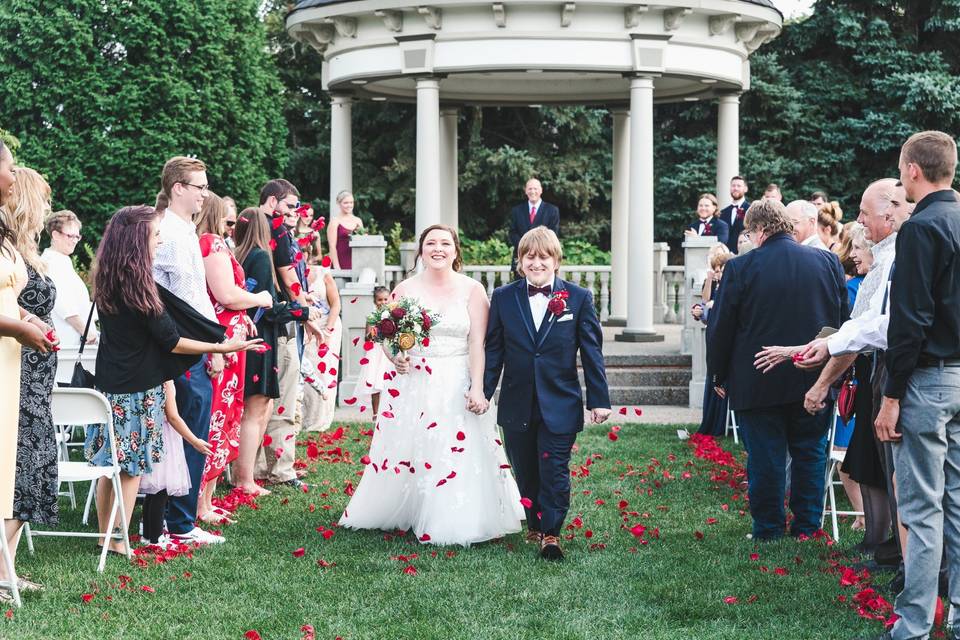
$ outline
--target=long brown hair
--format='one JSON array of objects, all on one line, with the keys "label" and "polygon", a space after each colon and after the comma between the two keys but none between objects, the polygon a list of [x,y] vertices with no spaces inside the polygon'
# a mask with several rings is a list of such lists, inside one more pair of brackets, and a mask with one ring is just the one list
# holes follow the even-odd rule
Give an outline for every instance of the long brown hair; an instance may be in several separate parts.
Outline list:
[{"label": "long brown hair", "polygon": [[426,238],[429,233],[435,230],[440,230],[448,232],[452,237],[456,251],[456,255],[453,262],[452,267],[455,272],[460,272],[463,266],[462,251],[458,233],[456,229],[450,226],[442,224],[435,224],[426,228],[421,234],[418,243],[418,250],[416,256],[415,262],[422,257],[423,246]]},{"label": "long brown hair", "polygon": [[150,251],[151,235],[154,231],[152,224],[157,216],[156,209],[147,205],[123,207],[116,212],[108,223],[97,251],[94,278],[94,299],[99,311],[114,315],[124,306],[139,311],[148,316],[159,316],[164,309],[153,275],[153,261]]},{"label": "long brown hair", "polygon": [[257,208],[249,207],[239,213],[234,233],[234,238],[236,243],[235,256],[238,262],[242,265],[254,248],[259,248],[266,252],[270,258],[271,271],[275,288],[279,291],[279,285],[273,259],[273,251],[271,247],[271,231],[267,216]]}]

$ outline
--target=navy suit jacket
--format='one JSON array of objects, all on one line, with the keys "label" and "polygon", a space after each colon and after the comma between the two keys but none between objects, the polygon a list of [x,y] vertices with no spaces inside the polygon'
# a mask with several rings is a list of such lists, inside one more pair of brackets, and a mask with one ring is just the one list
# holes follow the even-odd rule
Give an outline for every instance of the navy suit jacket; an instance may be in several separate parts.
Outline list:
[{"label": "navy suit jacket", "polygon": [[743,231],[743,217],[750,205],[750,201],[745,199],[739,209],[732,204],[728,205],[721,210],[719,215],[720,219],[727,223],[730,229],[728,241],[723,241],[734,254],[738,254],[738,248],[737,244],[739,236]]},{"label": "navy suit jacket", "polygon": [[[709,232],[704,231],[703,236],[716,236],[719,242],[729,246],[730,226],[722,220],[714,216],[709,222],[710,228]],[[699,227],[702,222],[698,219],[686,227],[699,235]]]},{"label": "navy suit jacket", "polygon": [[588,409],[609,408],[610,404],[602,351],[602,333],[590,291],[555,277],[554,291],[565,290],[569,292],[564,314],[558,318],[548,310],[537,332],[529,305],[526,279],[520,279],[496,289],[492,297],[486,336],[484,390],[487,399],[493,398],[502,370],[503,376],[498,411],[498,423],[506,430],[524,431],[530,423],[534,394],[537,400],[544,425],[550,433],[565,434],[580,432],[583,427],[583,399],[577,369],[577,354],[579,350],[584,373]]},{"label": "navy suit jacket", "polygon": [[509,239],[512,249],[512,258],[511,262],[514,272],[516,264],[518,244],[523,235],[532,228],[539,226],[546,226],[559,236],[559,227],[560,217],[558,207],[542,200],[532,224],[530,220],[530,205],[528,201],[512,207],[509,231]]},{"label": "navy suit jacket", "polygon": [[781,364],[768,373],[760,373],[754,366],[755,355],[765,347],[801,345],[810,341],[826,326],[837,328],[848,318],[848,303],[844,273],[838,258],[833,253],[800,245],[789,234],[781,233],[769,238],[759,247],[726,263],[707,329],[707,363],[715,384],[725,386],[733,410],[741,410],[776,406],[800,401],[819,376],[819,371],[802,372],[789,362]]}]

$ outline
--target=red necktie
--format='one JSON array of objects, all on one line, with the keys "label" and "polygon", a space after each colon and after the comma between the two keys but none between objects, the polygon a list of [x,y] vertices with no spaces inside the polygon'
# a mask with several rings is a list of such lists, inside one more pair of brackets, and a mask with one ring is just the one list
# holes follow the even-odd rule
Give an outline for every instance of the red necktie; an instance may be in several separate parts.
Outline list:
[{"label": "red necktie", "polygon": [[536,211],[537,211],[535,206],[531,206],[530,211],[530,223],[532,224],[534,220],[536,215]]}]

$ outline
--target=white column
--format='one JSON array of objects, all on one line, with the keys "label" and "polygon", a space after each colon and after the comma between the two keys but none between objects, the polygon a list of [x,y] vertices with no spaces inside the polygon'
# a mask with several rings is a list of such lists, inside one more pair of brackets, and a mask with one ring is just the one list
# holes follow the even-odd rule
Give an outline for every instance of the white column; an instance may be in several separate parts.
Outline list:
[{"label": "white column", "polygon": [[739,94],[721,95],[718,100],[718,116],[716,192],[721,208],[731,203],[729,188],[731,178],[739,174]]},{"label": "white column", "polygon": [[457,127],[458,113],[457,108],[445,108],[441,110],[440,129],[440,219],[442,223],[455,228],[459,229],[458,208],[458,135]]},{"label": "white column", "polygon": [[653,104],[654,82],[652,77],[635,77],[630,79],[630,148],[629,169],[630,181],[628,234],[628,279],[627,322],[626,328],[616,336],[616,340],[633,342],[662,341],[664,336],[656,334],[653,323],[653,239],[654,205]]},{"label": "white column", "polygon": [[330,171],[330,201],[329,205],[330,221],[339,213],[339,208],[336,202],[336,197],[339,192],[345,190],[352,191],[352,128],[351,124],[352,98],[342,95],[332,95],[330,108],[331,118]]},{"label": "white column", "polygon": [[611,255],[612,268],[611,297],[611,310],[608,325],[621,326],[626,325],[628,280],[628,211],[630,188],[629,156],[630,152],[630,118],[629,111],[616,109],[613,113],[613,155],[612,188]]},{"label": "white column", "polygon": [[425,228],[441,222],[440,213],[440,145],[439,136],[440,122],[439,99],[439,80],[432,77],[423,77],[416,80],[417,108],[416,188],[416,217],[415,224],[417,238]]}]

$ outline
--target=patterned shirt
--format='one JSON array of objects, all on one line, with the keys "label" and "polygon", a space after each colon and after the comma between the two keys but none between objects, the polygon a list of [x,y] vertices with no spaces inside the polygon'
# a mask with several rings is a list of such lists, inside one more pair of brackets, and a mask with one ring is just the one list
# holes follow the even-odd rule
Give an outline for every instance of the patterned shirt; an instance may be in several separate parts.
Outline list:
[{"label": "patterned shirt", "polygon": [[216,315],[208,294],[202,257],[196,229],[192,222],[184,220],[177,214],[168,208],[160,224],[160,232],[162,241],[157,250],[153,268],[155,281],[189,304],[208,319],[216,321]]}]

